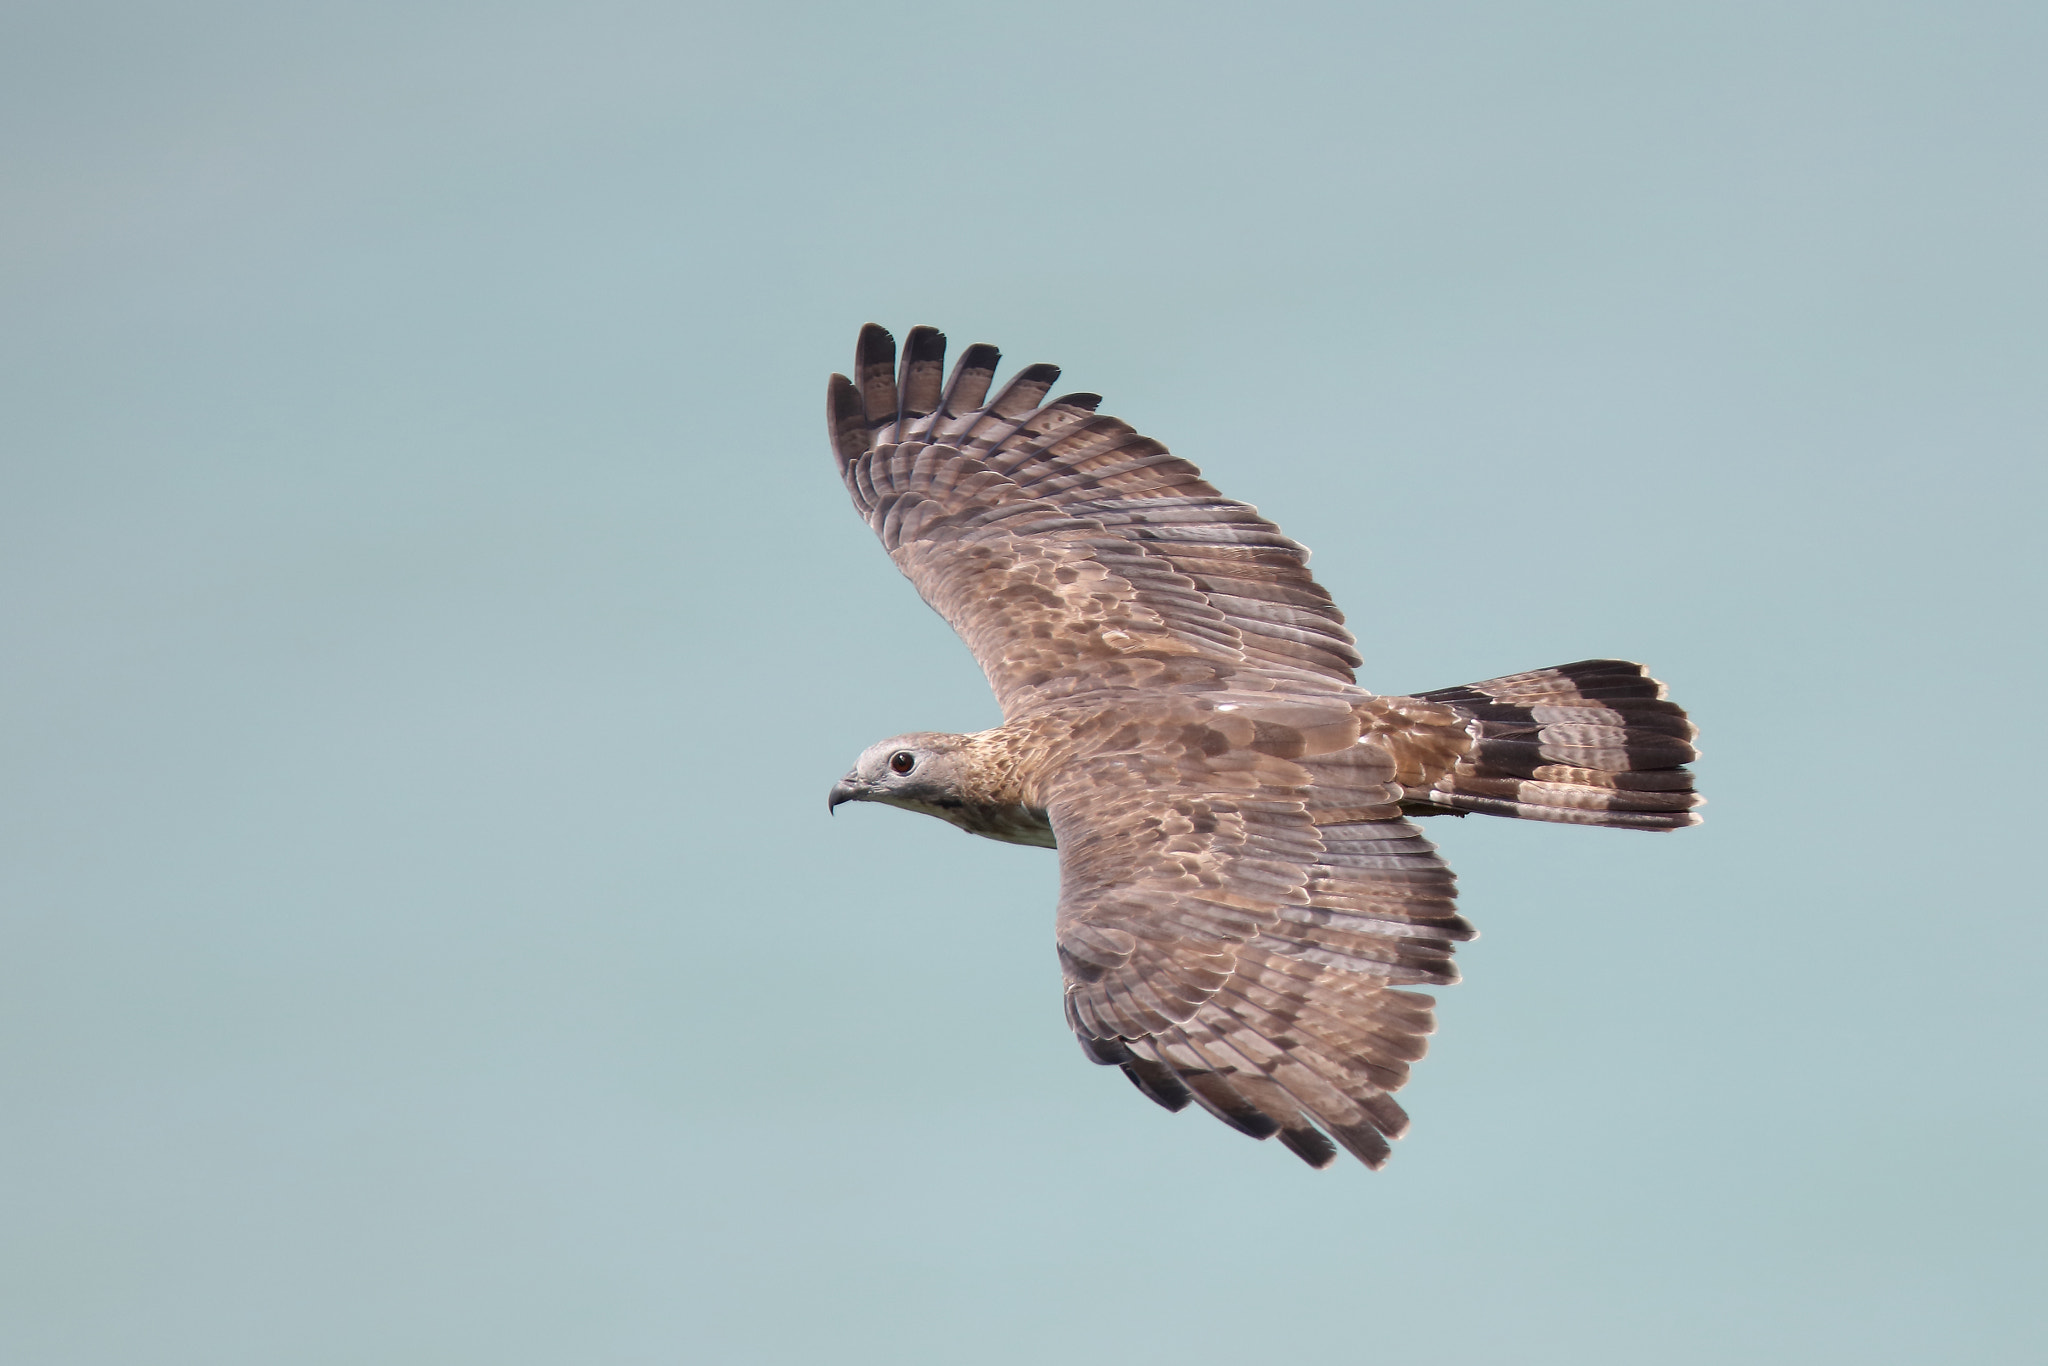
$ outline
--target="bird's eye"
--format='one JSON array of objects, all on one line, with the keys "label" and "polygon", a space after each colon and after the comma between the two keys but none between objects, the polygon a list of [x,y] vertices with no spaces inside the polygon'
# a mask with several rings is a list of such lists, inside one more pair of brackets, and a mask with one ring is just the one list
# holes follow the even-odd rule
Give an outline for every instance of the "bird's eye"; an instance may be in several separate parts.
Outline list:
[{"label": "bird's eye", "polygon": [[895,773],[901,775],[909,774],[915,766],[916,760],[914,755],[908,751],[898,751],[892,755],[889,761],[889,767]]}]

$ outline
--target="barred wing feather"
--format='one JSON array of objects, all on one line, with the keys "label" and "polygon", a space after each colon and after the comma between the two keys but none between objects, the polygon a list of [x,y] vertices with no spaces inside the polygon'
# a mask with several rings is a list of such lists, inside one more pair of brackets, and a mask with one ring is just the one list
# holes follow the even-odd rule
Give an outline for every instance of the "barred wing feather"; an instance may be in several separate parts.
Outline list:
[{"label": "barred wing feather", "polygon": [[991,347],[969,347],[947,384],[936,381],[945,340],[930,328],[913,329],[899,359],[888,333],[872,325],[861,333],[854,380],[834,375],[828,397],[835,448],[849,492],[902,571],[969,644],[1011,717],[1051,701],[1115,687],[1334,691],[1354,686],[1355,644],[1330,596],[1307,572],[1307,552],[1248,505],[1223,497],[1188,463],[1118,420],[1094,413],[1094,394],[1044,401],[1059,371],[1051,366],[1029,366],[984,405],[998,356]]}]

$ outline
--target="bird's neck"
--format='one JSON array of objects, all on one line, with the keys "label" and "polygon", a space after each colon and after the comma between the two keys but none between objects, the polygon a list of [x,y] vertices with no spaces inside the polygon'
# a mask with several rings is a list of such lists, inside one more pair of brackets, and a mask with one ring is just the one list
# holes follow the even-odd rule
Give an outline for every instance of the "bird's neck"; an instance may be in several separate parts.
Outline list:
[{"label": "bird's neck", "polygon": [[1042,811],[1044,802],[1033,780],[1048,747],[1041,726],[1033,725],[1033,719],[1023,719],[996,728],[962,737],[962,796],[972,804],[991,808],[1014,807]]}]

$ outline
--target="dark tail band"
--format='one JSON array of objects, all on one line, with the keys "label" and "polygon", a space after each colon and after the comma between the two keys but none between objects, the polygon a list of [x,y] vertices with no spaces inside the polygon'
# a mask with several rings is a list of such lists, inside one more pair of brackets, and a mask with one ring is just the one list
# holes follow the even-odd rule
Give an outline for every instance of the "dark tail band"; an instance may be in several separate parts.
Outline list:
[{"label": "dark tail band", "polygon": [[1413,815],[1468,813],[1645,830],[1668,830],[1700,823],[1692,773],[1683,766],[1698,756],[1691,742],[1697,733],[1682,708],[1666,699],[1665,688],[1638,664],[1614,660],[1591,660],[1416,695],[1451,708],[1466,718],[1477,744],[1429,789],[1410,789],[1402,807]]}]

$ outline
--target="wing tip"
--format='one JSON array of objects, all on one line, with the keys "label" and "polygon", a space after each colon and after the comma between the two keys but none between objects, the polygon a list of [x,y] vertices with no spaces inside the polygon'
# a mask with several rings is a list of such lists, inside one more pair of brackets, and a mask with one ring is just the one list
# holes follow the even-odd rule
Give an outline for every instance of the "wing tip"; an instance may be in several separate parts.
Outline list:
[{"label": "wing tip", "polygon": [[898,409],[894,419],[900,424],[908,419],[926,416],[938,408],[942,393],[943,364],[947,343],[945,335],[934,327],[919,325],[911,328],[904,337],[897,381]]},{"label": "wing tip", "polygon": [[939,410],[948,415],[958,415],[976,410],[985,398],[1002,358],[999,349],[987,343],[972,343],[963,350],[946,382],[939,404]]},{"label": "wing tip", "polygon": [[897,348],[893,335],[881,325],[871,322],[863,325],[856,341],[854,380],[863,400],[866,420],[870,427],[878,427],[895,419],[898,401],[895,373]]},{"label": "wing tip", "polygon": [[827,408],[828,435],[843,477],[848,474],[854,461],[868,449],[870,429],[867,422],[865,405],[856,384],[845,375],[834,373],[828,379]]},{"label": "wing tip", "polygon": [[1049,363],[1034,363],[1019,370],[1004,387],[996,399],[986,405],[995,416],[1006,421],[1019,418],[1039,407],[1061,373],[1060,367]]},{"label": "wing tip", "polygon": [[1319,1170],[1328,1169],[1338,1158],[1338,1149],[1320,1131],[1311,1126],[1284,1127],[1277,1136],[1281,1144],[1312,1168]]}]

